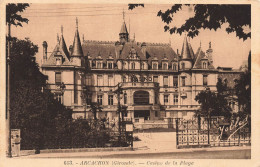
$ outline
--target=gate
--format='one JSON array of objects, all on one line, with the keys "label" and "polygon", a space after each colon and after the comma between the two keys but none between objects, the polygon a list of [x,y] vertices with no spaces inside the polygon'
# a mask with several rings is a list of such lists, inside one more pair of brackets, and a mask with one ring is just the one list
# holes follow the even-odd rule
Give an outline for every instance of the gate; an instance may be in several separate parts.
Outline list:
[{"label": "gate", "polygon": [[205,118],[201,119],[197,119],[188,120],[182,119],[176,119],[176,144],[177,148],[202,147],[209,146],[207,147],[214,146],[237,146],[245,144],[251,145],[251,130],[250,126],[248,122],[244,122],[237,126],[231,126],[227,123],[215,118],[209,120]]}]

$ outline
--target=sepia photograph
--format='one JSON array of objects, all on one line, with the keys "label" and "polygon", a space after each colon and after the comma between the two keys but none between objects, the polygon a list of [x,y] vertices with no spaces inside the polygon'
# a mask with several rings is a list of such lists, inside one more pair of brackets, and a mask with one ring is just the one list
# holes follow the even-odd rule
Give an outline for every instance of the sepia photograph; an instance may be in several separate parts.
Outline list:
[{"label": "sepia photograph", "polygon": [[[5,19],[4,29],[5,41],[3,48],[5,55],[0,55],[6,70],[1,77],[5,81],[3,111],[4,140],[1,146],[7,161],[18,161],[58,159],[59,166],[200,166],[195,159],[206,160],[222,160],[222,166],[226,164],[224,160],[252,160],[253,113],[251,113],[251,60],[252,44],[251,37],[252,7],[251,3],[237,4],[155,3],[63,3],[13,3],[5,2]],[[211,166],[218,166],[217,162]]]}]

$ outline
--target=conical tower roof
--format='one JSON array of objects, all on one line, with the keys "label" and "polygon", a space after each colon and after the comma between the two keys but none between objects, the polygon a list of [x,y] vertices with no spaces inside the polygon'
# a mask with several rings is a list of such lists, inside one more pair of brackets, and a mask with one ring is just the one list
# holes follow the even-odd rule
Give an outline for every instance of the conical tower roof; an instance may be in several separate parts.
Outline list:
[{"label": "conical tower roof", "polygon": [[63,34],[62,34],[60,38],[60,43],[59,41],[60,45],[60,49],[62,49],[66,56],[69,57],[69,52],[68,52],[66,44],[64,39]]},{"label": "conical tower roof", "polygon": [[125,21],[124,21],[121,27],[120,34],[128,34],[127,27]]},{"label": "conical tower roof", "polygon": [[182,59],[187,59],[185,60],[189,59],[188,60],[190,59],[191,61],[192,57],[192,54],[190,49],[189,44],[187,40],[187,36],[185,35],[184,41],[183,44],[182,51],[181,55]]},{"label": "conical tower roof", "polygon": [[72,51],[72,55],[70,56],[74,56],[79,57],[83,56],[83,52],[80,40],[78,29],[78,21],[76,18],[76,30],[74,38],[73,46]]}]

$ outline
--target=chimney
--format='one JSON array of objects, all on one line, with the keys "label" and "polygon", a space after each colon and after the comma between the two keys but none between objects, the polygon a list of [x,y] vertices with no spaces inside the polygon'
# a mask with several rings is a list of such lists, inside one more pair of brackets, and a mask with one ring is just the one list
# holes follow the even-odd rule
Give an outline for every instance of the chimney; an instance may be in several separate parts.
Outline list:
[{"label": "chimney", "polygon": [[43,45],[42,43],[43,49],[43,62],[44,64],[47,60],[47,49],[48,45],[46,41],[43,41]]},{"label": "chimney", "polygon": [[209,42],[209,48],[206,52],[208,56],[209,61],[212,65],[213,63],[213,49],[211,47],[211,42]]},{"label": "chimney", "polygon": [[147,46],[145,42],[144,41],[141,45],[141,51],[145,57],[147,60],[148,58],[146,52],[146,46]]}]

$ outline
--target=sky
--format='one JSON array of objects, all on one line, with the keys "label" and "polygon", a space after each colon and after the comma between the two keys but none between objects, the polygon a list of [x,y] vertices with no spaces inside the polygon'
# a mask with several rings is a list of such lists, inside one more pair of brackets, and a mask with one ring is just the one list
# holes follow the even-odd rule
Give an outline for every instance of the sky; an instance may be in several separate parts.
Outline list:
[{"label": "sky", "polygon": [[[61,35],[61,26],[63,26],[63,35],[68,48],[73,42],[76,26],[76,16],[78,19],[78,24],[81,42],[84,34],[84,40],[118,41],[120,29],[123,21],[123,11],[125,11],[125,19],[130,36],[133,40],[134,35],[137,42],[168,43],[170,42],[173,49],[176,52],[181,50],[184,38],[184,34],[171,34],[168,32],[164,32],[164,27],[165,23],[156,15],[159,10],[165,11],[173,5],[163,4],[162,5],[146,4],[144,8],[140,7],[128,11],[128,4],[63,4],[37,4],[32,3],[21,15],[29,19],[28,24],[24,23],[22,27],[18,27],[12,26],[11,35],[23,39],[27,37],[35,44],[39,46],[39,51],[36,56],[38,64],[41,64],[43,52],[42,43],[45,40],[48,44],[48,52],[52,52],[57,42],[57,34]],[[232,67],[236,69],[240,67],[242,63],[246,61],[250,50],[251,50],[251,42],[250,38],[245,41],[236,37],[235,33],[228,34],[225,30],[228,24],[223,24],[221,28],[216,31],[212,30],[200,30],[199,36],[189,39],[195,54],[201,42],[202,49],[205,53],[209,46],[209,42],[211,42],[213,53],[213,65],[216,67]],[[184,23],[186,19],[193,16],[194,14],[190,7],[185,7],[175,15],[171,24],[172,25],[180,26]]]}]

